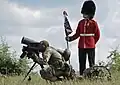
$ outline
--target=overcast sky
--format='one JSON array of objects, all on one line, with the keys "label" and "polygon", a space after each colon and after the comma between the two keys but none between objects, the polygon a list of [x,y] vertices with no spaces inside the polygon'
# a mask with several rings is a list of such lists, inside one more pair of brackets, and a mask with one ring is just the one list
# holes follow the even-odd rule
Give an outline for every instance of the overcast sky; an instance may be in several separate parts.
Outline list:
[{"label": "overcast sky", "polygon": [[[68,12],[69,16],[70,23],[73,30],[75,32],[78,23],[81,18],[82,20],[82,16],[80,13],[82,4],[84,0],[0,0],[0,36],[2,36],[6,37],[6,39],[9,45],[12,46],[12,49],[15,49],[19,55],[21,52],[22,46],[20,42],[23,36],[33,39],[37,41],[44,39],[48,40],[53,47],[65,49],[66,47],[66,43],[64,37],[65,39],[63,24],[64,19],[62,13],[64,9]],[[101,35],[100,39],[96,45],[96,62],[99,60],[106,60],[106,57],[109,53],[110,49],[116,47],[119,43],[120,45],[120,0],[95,0],[96,6],[97,4],[97,9],[95,17],[95,20],[98,22],[101,34]],[[76,70],[78,69],[78,57],[77,46],[78,40],[76,40],[68,44],[70,44],[70,50],[72,51],[71,62],[71,63]]]}]

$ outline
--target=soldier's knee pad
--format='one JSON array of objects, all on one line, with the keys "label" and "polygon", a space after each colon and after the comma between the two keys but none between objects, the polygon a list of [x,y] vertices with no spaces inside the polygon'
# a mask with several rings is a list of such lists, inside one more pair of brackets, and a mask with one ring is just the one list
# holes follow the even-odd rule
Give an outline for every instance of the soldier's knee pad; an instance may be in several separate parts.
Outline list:
[{"label": "soldier's knee pad", "polygon": [[50,72],[42,69],[43,70],[40,70],[41,77],[46,80],[55,81],[57,80],[57,77],[56,76],[52,76],[54,75]]},{"label": "soldier's knee pad", "polygon": [[41,77],[45,79],[50,78],[54,77],[53,76],[53,69],[50,67],[46,67],[48,68],[42,68],[44,69],[40,70]]},{"label": "soldier's knee pad", "polygon": [[71,69],[72,69],[71,65],[70,65],[66,63],[64,65],[64,72],[66,75],[70,75]]}]

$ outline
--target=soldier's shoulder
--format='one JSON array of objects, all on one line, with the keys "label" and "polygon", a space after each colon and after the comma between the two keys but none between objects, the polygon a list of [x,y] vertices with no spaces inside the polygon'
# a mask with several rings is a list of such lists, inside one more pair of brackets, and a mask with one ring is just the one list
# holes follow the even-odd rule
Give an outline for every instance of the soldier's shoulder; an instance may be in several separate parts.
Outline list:
[{"label": "soldier's shoulder", "polygon": [[51,50],[57,50],[53,47],[51,46],[50,45],[48,49]]},{"label": "soldier's shoulder", "polygon": [[46,50],[48,52],[50,52],[56,49],[54,48],[50,46],[51,47],[47,47]]}]

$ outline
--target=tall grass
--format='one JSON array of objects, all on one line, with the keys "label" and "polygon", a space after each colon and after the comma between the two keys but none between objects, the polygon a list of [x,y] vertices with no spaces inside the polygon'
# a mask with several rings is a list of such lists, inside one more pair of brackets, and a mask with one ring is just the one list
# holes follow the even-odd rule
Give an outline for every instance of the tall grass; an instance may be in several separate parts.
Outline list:
[{"label": "tall grass", "polygon": [[75,80],[71,80],[67,81],[67,80],[60,82],[62,81],[52,82],[48,82],[40,78],[40,76],[30,76],[32,77],[31,81],[29,81],[26,79],[23,83],[22,80],[24,77],[25,76],[21,76],[7,77],[0,77],[0,85],[120,85],[120,73],[118,72],[114,72],[112,75],[112,80],[111,81],[103,80],[81,80],[77,79]]}]

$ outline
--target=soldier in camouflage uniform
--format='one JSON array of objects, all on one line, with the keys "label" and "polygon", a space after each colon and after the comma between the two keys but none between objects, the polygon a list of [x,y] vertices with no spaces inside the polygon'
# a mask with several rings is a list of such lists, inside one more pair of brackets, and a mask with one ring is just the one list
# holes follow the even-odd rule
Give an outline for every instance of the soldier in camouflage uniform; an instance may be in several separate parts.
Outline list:
[{"label": "soldier in camouflage uniform", "polygon": [[72,66],[66,63],[67,59],[68,61],[70,56],[70,51],[67,50],[67,49],[64,51],[57,49],[54,48],[48,45],[50,44],[46,41],[44,40],[40,42],[40,51],[42,54],[42,59],[38,57],[39,56],[34,57],[33,61],[39,63],[37,64],[41,64],[41,62],[43,62],[42,64],[44,64],[44,68],[40,70],[41,77],[44,79],[52,81],[55,81],[61,78],[58,77],[63,76],[67,76],[65,77],[71,76],[71,72]]}]

